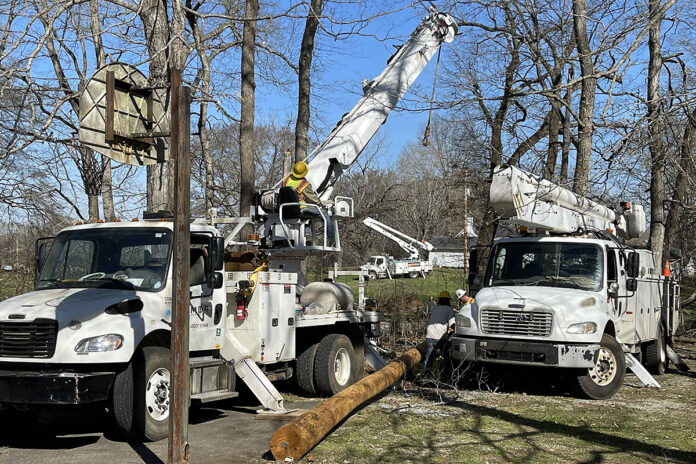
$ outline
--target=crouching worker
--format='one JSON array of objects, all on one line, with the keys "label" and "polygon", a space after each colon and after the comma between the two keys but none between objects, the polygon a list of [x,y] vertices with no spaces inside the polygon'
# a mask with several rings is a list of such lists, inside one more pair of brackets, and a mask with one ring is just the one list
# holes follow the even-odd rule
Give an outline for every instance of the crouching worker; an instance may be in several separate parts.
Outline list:
[{"label": "crouching worker", "polygon": [[445,357],[448,357],[445,348],[447,341],[447,336],[448,328],[455,323],[455,311],[450,302],[451,298],[448,291],[440,292],[437,304],[432,309],[426,334],[427,348],[424,363],[423,377],[431,373],[431,366],[434,359],[434,355],[436,348],[440,348],[441,352],[445,353]]}]

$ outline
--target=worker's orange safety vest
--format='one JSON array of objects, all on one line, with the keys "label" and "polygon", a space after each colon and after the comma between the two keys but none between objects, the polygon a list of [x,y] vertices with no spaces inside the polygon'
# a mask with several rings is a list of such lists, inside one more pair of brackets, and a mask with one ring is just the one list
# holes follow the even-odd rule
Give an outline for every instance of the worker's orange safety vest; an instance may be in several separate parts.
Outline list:
[{"label": "worker's orange safety vest", "polygon": [[305,197],[303,193],[307,186],[309,186],[309,182],[305,178],[299,179],[295,178],[291,175],[289,175],[284,179],[283,186],[294,188],[298,195],[299,202],[304,203],[305,201]]}]

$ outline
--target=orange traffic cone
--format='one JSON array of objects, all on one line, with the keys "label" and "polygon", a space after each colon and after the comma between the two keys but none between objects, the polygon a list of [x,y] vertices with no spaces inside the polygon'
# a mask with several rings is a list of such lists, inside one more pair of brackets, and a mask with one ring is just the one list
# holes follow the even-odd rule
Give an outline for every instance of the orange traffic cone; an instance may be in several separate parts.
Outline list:
[{"label": "orange traffic cone", "polygon": [[668,277],[672,276],[671,275],[670,269],[670,265],[668,260],[666,260],[663,272],[663,276]]}]

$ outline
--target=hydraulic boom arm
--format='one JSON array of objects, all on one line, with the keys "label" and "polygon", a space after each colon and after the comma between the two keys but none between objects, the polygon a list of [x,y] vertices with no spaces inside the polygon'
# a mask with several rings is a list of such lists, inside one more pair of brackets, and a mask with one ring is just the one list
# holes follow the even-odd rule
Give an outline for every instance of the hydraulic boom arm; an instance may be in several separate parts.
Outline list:
[{"label": "hydraulic boom arm", "polygon": [[396,242],[400,247],[408,253],[410,259],[419,259],[420,257],[418,247],[430,252],[434,248],[433,245],[426,241],[419,241],[374,219],[368,217],[363,220],[364,224],[372,229]]},{"label": "hydraulic boom arm", "polygon": [[456,23],[452,17],[445,13],[440,13],[431,7],[430,13],[411,35],[409,39],[389,60],[387,66],[381,74],[363,87],[364,95],[354,108],[344,116],[326,140],[308,158],[309,169],[307,178],[322,201],[328,200],[340,175],[353,164],[395,106],[438,50],[442,42],[451,42],[458,30]]}]

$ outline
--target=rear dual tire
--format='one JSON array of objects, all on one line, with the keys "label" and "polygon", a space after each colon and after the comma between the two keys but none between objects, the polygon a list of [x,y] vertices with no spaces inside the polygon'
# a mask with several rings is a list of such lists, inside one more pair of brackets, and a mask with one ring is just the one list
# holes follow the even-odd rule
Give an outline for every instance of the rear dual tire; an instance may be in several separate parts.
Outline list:
[{"label": "rear dual tire", "polygon": [[664,331],[664,326],[661,324],[657,334],[657,339],[645,345],[645,366],[650,373],[654,375],[661,375],[665,373],[668,363],[667,354],[666,339]]}]

